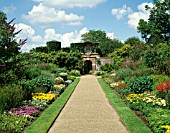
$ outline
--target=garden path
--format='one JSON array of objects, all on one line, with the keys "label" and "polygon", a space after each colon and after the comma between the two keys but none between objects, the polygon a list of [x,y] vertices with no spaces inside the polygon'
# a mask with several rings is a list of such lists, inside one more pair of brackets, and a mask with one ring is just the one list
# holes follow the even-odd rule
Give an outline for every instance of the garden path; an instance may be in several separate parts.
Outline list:
[{"label": "garden path", "polygon": [[125,127],[121,122],[119,118],[119,117],[114,109],[109,103],[101,87],[98,82],[96,77],[92,75],[84,75],[86,76],[82,76],[80,81],[75,89],[75,90],[65,106],[60,114],[52,126],[49,131],[49,133],[128,133],[127,129]]}]

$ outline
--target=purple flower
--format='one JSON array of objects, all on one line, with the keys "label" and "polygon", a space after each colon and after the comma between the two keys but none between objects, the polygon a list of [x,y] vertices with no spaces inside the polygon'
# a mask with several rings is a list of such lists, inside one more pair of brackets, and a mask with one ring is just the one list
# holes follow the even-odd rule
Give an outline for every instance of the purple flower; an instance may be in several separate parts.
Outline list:
[{"label": "purple flower", "polygon": [[39,113],[39,110],[37,110],[41,107],[37,106],[32,106],[24,105],[26,106],[22,106],[19,108],[12,108],[10,109],[10,113],[12,113],[16,115],[30,115],[31,116],[32,115],[33,116],[38,113]]}]

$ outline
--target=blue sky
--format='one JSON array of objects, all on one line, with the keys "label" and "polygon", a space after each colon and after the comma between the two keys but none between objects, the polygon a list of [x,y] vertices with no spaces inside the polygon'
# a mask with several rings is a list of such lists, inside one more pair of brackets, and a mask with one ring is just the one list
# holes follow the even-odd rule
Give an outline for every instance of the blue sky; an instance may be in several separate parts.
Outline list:
[{"label": "blue sky", "polygon": [[136,29],[139,19],[143,19],[147,20],[150,13],[144,9],[145,5],[153,6],[153,0],[0,0],[0,10],[7,14],[8,21],[14,18],[16,18],[14,22],[16,25],[16,30],[23,29],[17,37],[23,39],[28,37],[27,43],[22,47],[22,51],[28,51],[32,48],[39,46],[45,46],[46,42],[52,40],[56,40],[61,41],[62,47],[66,47],[70,45],[70,43],[81,42],[81,35],[91,30],[102,30],[106,32],[108,37],[113,38],[117,38],[123,41],[130,37],[140,37],[140,35]]}]

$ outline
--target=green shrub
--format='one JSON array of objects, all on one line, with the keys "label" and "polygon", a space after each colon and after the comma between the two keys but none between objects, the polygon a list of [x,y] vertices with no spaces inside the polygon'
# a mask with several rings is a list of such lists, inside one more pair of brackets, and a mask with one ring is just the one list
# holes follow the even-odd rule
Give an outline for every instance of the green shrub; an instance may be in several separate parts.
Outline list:
[{"label": "green shrub", "polygon": [[39,76],[39,77],[32,80],[32,81],[35,85],[36,86],[36,90],[33,92],[39,92],[48,93],[46,92],[50,91],[50,89],[54,86],[54,82],[49,78],[43,76]]},{"label": "green shrub", "polygon": [[155,50],[147,50],[147,51],[144,57],[145,62],[148,67],[154,67],[156,63],[156,61],[157,51]]},{"label": "green shrub", "polygon": [[33,93],[36,86],[34,82],[31,80],[26,80],[25,79],[21,80],[22,91],[23,89],[24,92],[24,100],[28,100],[32,99],[32,93]]},{"label": "green shrub", "polygon": [[62,77],[64,80],[65,82],[67,79],[67,75],[69,74],[65,73],[59,73],[60,77]]},{"label": "green shrub", "polygon": [[38,64],[37,68],[41,70],[49,70],[50,69],[50,65],[45,63],[40,63],[42,64]]},{"label": "green shrub", "polygon": [[72,75],[68,75],[67,79],[73,81],[74,81],[76,77]]},{"label": "green shrub", "polygon": [[145,69],[140,69],[133,71],[132,70],[131,76],[134,77],[147,76],[151,75],[152,74],[158,74],[158,70],[157,72],[154,68],[143,68]]},{"label": "green shrub", "polygon": [[101,71],[96,71],[95,74],[96,76],[100,76],[105,72]]},{"label": "green shrub", "polygon": [[56,64],[49,63],[51,64],[49,64],[50,66],[50,72],[52,73],[56,73],[57,72],[57,68]]},{"label": "green shrub", "polygon": [[160,131],[162,131],[162,127],[160,126],[166,125],[170,125],[170,121],[168,120],[170,120],[170,116],[169,113],[170,115],[170,110],[168,109],[154,108],[150,108],[150,113],[146,118],[149,123],[150,126],[154,133],[164,133]]},{"label": "green shrub", "polygon": [[160,48],[158,49],[150,50],[149,49],[146,53],[144,57],[145,62],[148,67],[153,67],[159,71],[159,72],[167,74],[170,74],[170,69],[169,64],[170,60],[169,55],[170,57],[170,52],[165,49],[161,48],[163,49]]},{"label": "green shrub", "polygon": [[56,77],[57,77],[61,76],[58,74],[63,73],[68,73],[68,70],[65,68],[57,68],[56,73]]},{"label": "green shrub", "polygon": [[41,71],[39,69],[35,68],[30,68],[32,69],[27,69],[25,73],[27,79],[33,79],[37,77],[41,74]]},{"label": "green shrub", "polygon": [[119,78],[123,80],[127,77],[131,77],[130,76],[132,72],[132,70],[128,68],[124,68],[126,69],[122,69],[118,70],[118,71],[115,76],[117,78]]},{"label": "green shrub", "polygon": [[125,59],[120,56],[114,56],[114,59],[113,68],[116,70],[120,69],[122,65],[122,63],[124,60]]},{"label": "green shrub", "polygon": [[154,81],[155,82],[159,81],[160,82],[165,82],[166,80],[170,80],[170,77],[166,75],[160,74],[162,75],[152,75],[152,77]]},{"label": "green shrub", "polygon": [[17,107],[17,106],[21,105],[23,98],[23,91],[21,87],[21,86],[13,84],[9,84],[11,85],[6,85],[1,88],[0,91],[0,101],[1,101],[0,106],[0,110],[1,114],[4,110],[8,110],[13,107]]},{"label": "green shrub", "polygon": [[153,81],[152,77],[148,76],[144,76],[140,77],[137,77],[132,79],[128,82],[128,86],[129,86],[131,92],[134,93],[138,94],[143,93],[146,91],[151,91],[152,89]]},{"label": "green shrub", "polygon": [[110,72],[114,69],[112,64],[109,64],[107,63],[99,68],[103,71],[105,71]]},{"label": "green shrub", "polygon": [[27,116],[9,115],[11,114],[6,115],[8,114],[3,114],[1,115],[0,113],[0,132],[3,133],[19,133],[23,132],[24,128],[24,126],[28,125],[30,123],[31,119]]},{"label": "green shrub", "polygon": [[136,61],[139,60],[142,56],[143,58],[144,52],[147,48],[147,46],[145,45],[140,45],[142,44],[138,45],[135,45],[132,49],[130,56],[131,57],[133,61]]},{"label": "green shrub", "polygon": [[54,40],[53,41],[49,41],[46,43],[48,50],[48,52],[56,51],[61,50],[61,42]]},{"label": "green shrub", "polygon": [[81,76],[80,71],[76,70],[72,70],[69,74],[77,77]]}]

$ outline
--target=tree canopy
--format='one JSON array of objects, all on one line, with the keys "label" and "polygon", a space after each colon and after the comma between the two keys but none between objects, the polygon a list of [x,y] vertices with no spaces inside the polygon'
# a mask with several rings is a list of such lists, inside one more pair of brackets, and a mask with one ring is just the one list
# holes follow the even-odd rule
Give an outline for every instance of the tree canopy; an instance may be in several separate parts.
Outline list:
[{"label": "tree canopy", "polygon": [[145,43],[143,42],[137,37],[132,37],[128,38],[126,41],[125,39],[125,44],[130,44],[132,46],[143,44]]},{"label": "tree canopy", "polygon": [[165,42],[170,43],[170,10],[170,1],[168,0],[162,0],[160,1],[154,1],[154,7],[152,8],[148,6],[144,7],[147,9],[145,10],[150,10],[150,15],[148,21],[144,21],[143,19],[140,19],[139,24],[137,28],[139,33],[141,33],[142,38],[144,38],[147,43],[152,44],[157,44],[161,42]]},{"label": "tree canopy", "polygon": [[81,36],[82,37],[82,41],[85,42],[87,41],[99,43],[99,46],[98,46],[100,50],[100,51],[99,55],[100,54],[103,56],[107,56],[108,54],[113,52],[115,48],[118,48],[122,46],[122,43],[117,39],[112,39],[108,38],[105,32],[101,30],[90,30],[90,31],[86,33]]},{"label": "tree canopy", "polygon": [[24,43],[25,45],[26,39],[22,41],[21,39],[18,44],[15,38],[16,36],[21,30],[16,32],[15,31],[15,24],[11,25],[11,23],[15,20],[13,19],[9,22],[7,22],[7,18],[5,14],[2,12],[0,12],[0,63],[4,63],[5,61],[19,53],[19,50]]}]

